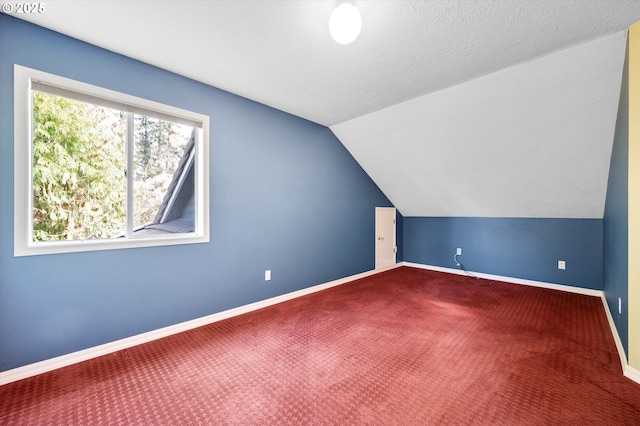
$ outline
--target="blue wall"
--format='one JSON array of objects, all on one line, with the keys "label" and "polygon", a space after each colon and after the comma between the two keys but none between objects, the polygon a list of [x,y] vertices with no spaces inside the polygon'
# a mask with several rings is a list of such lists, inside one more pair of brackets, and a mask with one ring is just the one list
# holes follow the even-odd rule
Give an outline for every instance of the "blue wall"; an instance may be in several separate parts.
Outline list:
[{"label": "blue wall", "polygon": [[[478,218],[460,217],[454,218],[404,217],[404,261],[450,268],[456,268],[453,256],[458,247],[462,248],[462,255],[458,258],[468,270],[482,273],[602,290],[602,252],[603,248],[602,220],[594,219],[488,218]],[[558,270],[557,260],[566,260],[566,270]]]},{"label": "blue wall", "polygon": [[[624,349],[628,356],[628,157],[628,150],[629,144],[628,135],[629,113],[628,82],[628,47],[627,47],[615,133],[610,167],[604,218],[604,290],[607,302]],[[618,298],[622,299],[622,314],[618,314]]]},{"label": "blue wall", "polygon": [[[0,13],[0,370],[7,370],[322,283],[374,268],[374,226],[375,206],[393,206],[328,128],[16,19]],[[203,244],[13,258],[13,63],[209,115],[211,119],[210,157],[211,177],[211,243]],[[263,272],[272,269],[272,280],[265,284]]]}]

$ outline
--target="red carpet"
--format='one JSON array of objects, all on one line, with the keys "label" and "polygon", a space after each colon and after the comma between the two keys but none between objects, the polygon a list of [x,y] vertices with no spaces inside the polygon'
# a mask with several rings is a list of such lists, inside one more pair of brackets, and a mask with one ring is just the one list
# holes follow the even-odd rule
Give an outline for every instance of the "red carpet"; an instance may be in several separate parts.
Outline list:
[{"label": "red carpet", "polygon": [[496,282],[489,286],[470,286],[465,278],[404,267],[184,333],[0,387],[0,425],[198,425],[221,424],[254,425],[365,425],[486,424],[496,425],[600,424],[623,425],[640,424],[640,386],[622,376],[620,363],[600,298]]}]

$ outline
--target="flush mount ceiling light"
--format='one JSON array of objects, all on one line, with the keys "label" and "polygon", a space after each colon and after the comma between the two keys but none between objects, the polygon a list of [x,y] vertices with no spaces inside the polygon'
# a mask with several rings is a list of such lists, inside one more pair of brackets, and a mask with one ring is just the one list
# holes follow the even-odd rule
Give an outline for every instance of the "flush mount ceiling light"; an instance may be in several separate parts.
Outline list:
[{"label": "flush mount ceiling light", "polygon": [[332,11],[329,21],[329,30],[332,37],[337,43],[345,45],[354,41],[358,36],[361,30],[362,25],[362,21],[360,13],[354,5],[349,3],[342,3]]}]

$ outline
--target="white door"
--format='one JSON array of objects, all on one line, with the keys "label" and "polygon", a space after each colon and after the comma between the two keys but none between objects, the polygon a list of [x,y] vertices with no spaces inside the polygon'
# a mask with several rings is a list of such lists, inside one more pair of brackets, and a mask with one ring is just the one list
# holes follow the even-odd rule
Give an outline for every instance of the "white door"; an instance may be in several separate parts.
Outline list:
[{"label": "white door", "polygon": [[390,266],[395,265],[396,261],[396,209],[387,207],[376,207],[375,226],[376,235],[375,236],[375,268],[378,269]]}]

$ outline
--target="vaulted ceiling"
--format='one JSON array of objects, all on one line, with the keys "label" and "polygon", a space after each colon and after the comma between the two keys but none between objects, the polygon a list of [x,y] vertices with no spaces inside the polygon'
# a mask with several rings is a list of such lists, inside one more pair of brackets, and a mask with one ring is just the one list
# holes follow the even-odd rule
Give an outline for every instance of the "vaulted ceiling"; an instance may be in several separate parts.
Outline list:
[{"label": "vaulted ceiling", "polygon": [[640,1],[537,0],[353,1],[362,13],[363,27],[360,37],[351,45],[337,45],[328,35],[328,17],[340,0],[277,1],[52,1],[46,2],[46,14],[16,15],[23,19],[226,90],[330,127],[395,205],[406,216],[570,217],[599,219],[603,214],[609,165],[625,50],[627,26],[640,19]]}]

